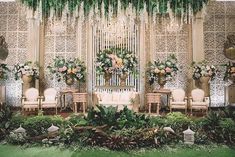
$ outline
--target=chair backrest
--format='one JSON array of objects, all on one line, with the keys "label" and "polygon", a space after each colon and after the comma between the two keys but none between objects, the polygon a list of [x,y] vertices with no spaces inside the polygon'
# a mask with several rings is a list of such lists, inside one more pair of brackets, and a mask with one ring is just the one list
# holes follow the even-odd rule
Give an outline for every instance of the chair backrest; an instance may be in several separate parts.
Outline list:
[{"label": "chair backrest", "polygon": [[184,101],[185,95],[185,91],[182,89],[176,89],[172,91],[172,96],[173,100],[177,102],[180,102]]},{"label": "chair backrest", "polygon": [[5,100],[6,98],[6,87],[4,86],[0,86],[0,103],[3,102],[7,101]]},{"label": "chair backrest", "polygon": [[45,90],[44,93],[45,101],[55,101],[57,95],[57,91],[53,88],[49,88]]},{"label": "chair backrest", "polygon": [[199,89],[196,89],[192,90],[191,94],[193,101],[198,102],[203,102],[204,97],[205,93],[203,90]]},{"label": "chair backrest", "polygon": [[30,88],[26,90],[25,95],[27,101],[36,101],[39,95],[38,89],[34,88]]}]

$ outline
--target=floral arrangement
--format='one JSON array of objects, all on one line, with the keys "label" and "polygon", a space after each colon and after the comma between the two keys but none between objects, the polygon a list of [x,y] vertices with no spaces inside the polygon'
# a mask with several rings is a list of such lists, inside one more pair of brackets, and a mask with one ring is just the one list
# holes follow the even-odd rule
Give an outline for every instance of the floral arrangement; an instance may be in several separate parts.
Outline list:
[{"label": "floral arrangement", "polygon": [[202,77],[210,77],[212,81],[213,78],[214,79],[215,76],[217,72],[217,68],[216,70],[215,66],[211,65],[208,65],[208,63],[205,59],[204,61],[196,63],[197,62],[193,62],[191,66],[192,66],[193,70],[193,79],[196,80],[201,78]]},{"label": "floral arrangement", "polygon": [[85,80],[85,74],[86,68],[84,62],[81,61],[77,58],[70,59],[68,60],[63,59],[65,58],[59,57],[57,56],[53,61],[52,66],[48,66],[47,68],[48,68],[50,73],[56,76],[57,81],[60,82],[61,80],[65,80],[68,78],[70,78],[75,79],[75,80],[84,82]]},{"label": "floral arrangement", "polygon": [[119,48],[109,48],[111,49],[106,49],[97,54],[96,72],[97,72],[98,75],[111,74],[116,73],[121,75],[124,74],[136,73],[137,62],[137,58],[135,57],[133,53],[125,49]]},{"label": "floral arrangement", "polygon": [[10,70],[7,66],[6,64],[1,63],[0,66],[0,80],[6,80],[8,77],[8,72],[10,72]]},{"label": "floral arrangement", "polygon": [[226,68],[226,70],[224,76],[224,80],[228,80],[230,78],[234,77],[235,79],[235,63],[232,63],[230,62],[221,66],[225,66]]},{"label": "floral arrangement", "polygon": [[15,77],[16,80],[18,80],[24,75],[28,76],[32,76],[33,78],[38,79],[39,77],[39,66],[37,64],[30,61],[28,61],[22,64],[18,64],[14,65],[14,69],[13,70]]},{"label": "floral arrangement", "polygon": [[163,75],[164,76],[166,81],[168,80],[172,80],[175,75],[176,75],[178,70],[177,63],[177,57],[176,59],[175,55],[172,54],[168,56],[166,61],[162,61],[158,60],[153,62],[152,64],[150,61],[149,65],[148,72],[147,72],[150,84],[151,86],[154,82],[154,81],[158,79],[159,75]]}]

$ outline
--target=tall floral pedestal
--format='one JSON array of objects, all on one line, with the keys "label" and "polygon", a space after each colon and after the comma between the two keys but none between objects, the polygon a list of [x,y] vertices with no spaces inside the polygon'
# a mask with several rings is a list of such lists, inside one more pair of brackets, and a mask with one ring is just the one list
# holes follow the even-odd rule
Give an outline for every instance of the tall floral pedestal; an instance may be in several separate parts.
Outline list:
[{"label": "tall floral pedestal", "polygon": [[200,79],[195,81],[196,87],[202,89],[205,93],[205,97],[209,97],[210,95],[210,83],[209,82],[211,78],[208,76],[207,77],[205,76],[201,77],[200,78]]},{"label": "tall floral pedestal", "polygon": [[160,86],[160,90],[164,89],[164,85],[166,84],[166,79],[165,74],[160,74],[162,73],[158,74],[158,83]]},{"label": "tall floral pedestal", "polygon": [[112,74],[110,73],[105,73],[103,77],[104,77],[105,82],[105,86],[110,86],[110,80],[112,76]]},{"label": "tall floral pedestal", "polygon": [[23,95],[24,94],[26,90],[30,88],[35,87],[35,78],[34,80],[33,76],[31,76],[23,75],[22,78],[23,83],[22,86],[23,90],[22,88]]},{"label": "tall floral pedestal", "polygon": [[124,73],[126,74],[119,75],[120,81],[120,86],[125,86],[126,84],[126,80],[128,76],[128,74]]}]

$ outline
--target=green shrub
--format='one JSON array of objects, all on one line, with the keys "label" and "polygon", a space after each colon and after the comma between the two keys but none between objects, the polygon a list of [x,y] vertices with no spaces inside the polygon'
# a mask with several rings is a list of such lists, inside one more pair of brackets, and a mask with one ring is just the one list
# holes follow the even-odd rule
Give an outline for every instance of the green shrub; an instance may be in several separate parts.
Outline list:
[{"label": "green shrub", "polygon": [[21,145],[26,143],[27,141],[26,136],[27,138],[26,133],[18,133],[10,132],[9,136],[7,137],[7,141],[12,144],[21,144]]},{"label": "green shrub", "polygon": [[25,120],[23,125],[21,126],[24,127],[26,129],[27,135],[32,136],[38,136],[47,133],[47,129],[53,124],[59,126],[63,123],[63,121],[62,117],[58,116],[37,116],[33,117],[30,117]]}]

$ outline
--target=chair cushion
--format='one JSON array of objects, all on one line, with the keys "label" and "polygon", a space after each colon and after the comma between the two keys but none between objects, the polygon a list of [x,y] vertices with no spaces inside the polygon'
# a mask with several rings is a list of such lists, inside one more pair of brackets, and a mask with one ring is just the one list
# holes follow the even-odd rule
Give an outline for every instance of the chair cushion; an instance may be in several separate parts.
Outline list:
[{"label": "chair cushion", "polygon": [[56,97],[57,93],[57,91],[53,88],[49,88],[45,90],[44,93],[45,101],[54,101]]},{"label": "chair cushion", "polygon": [[180,102],[184,101],[185,95],[185,91],[182,89],[176,89],[172,91],[172,96],[174,101]]},{"label": "chair cushion", "polygon": [[36,101],[39,95],[38,89],[34,88],[30,88],[26,90],[25,95],[26,99],[29,101]]},{"label": "chair cushion", "polygon": [[120,92],[113,92],[112,95],[112,100],[115,101],[119,101],[120,99]]},{"label": "chair cushion", "polygon": [[192,106],[203,106],[210,105],[206,102],[192,102],[192,104],[191,102]]},{"label": "chair cushion", "polygon": [[126,102],[131,100],[132,96],[133,93],[131,92],[124,92],[120,94],[120,101],[124,102],[125,100]]},{"label": "chair cushion", "polygon": [[112,101],[112,94],[110,93],[105,92],[105,93],[100,94],[102,95],[101,98],[102,101]]},{"label": "chair cushion", "polygon": [[172,105],[184,105],[188,103],[184,101],[183,101],[179,102],[171,102]]},{"label": "chair cushion", "polygon": [[194,102],[203,102],[204,96],[204,91],[200,89],[194,89],[193,91],[192,89],[191,95]]}]

